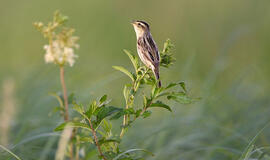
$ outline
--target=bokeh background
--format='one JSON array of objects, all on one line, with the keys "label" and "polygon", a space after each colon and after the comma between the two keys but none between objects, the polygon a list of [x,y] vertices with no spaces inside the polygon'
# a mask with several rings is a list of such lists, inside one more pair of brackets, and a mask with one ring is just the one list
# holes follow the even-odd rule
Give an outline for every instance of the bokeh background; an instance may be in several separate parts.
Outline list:
[{"label": "bokeh background", "polygon": [[[123,106],[123,98],[122,94],[123,84],[128,82],[128,78],[112,69],[112,65],[121,65],[131,69],[132,67],[122,49],[127,49],[136,54],[136,40],[134,31],[129,22],[134,19],[145,20],[151,25],[152,35],[161,49],[165,40],[170,37],[175,46],[173,52],[177,60],[173,68],[161,70],[161,76],[164,84],[174,81],[185,81],[191,95],[195,97],[203,97],[200,101],[190,105],[173,104],[173,114],[161,109],[153,109],[153,116],[145,120],[138,120],[123,141],[123,148],[144,148],[154,153],[156,157],[149,157],[145,155],[146,159],[162,160],[166,159],[175,160],[223,160],[238,159],[249,142],[270,119],[270,63],[270,0],[206,0],[202,1],[196,0],[138,0],[134,1],[122,0],[109,1],[105,0],[88,0],[74,1],[68,0],[48,1],[26,0],[22,1],[14,0],[5,1],[1,0],[0,11],[0,68],[1,100],[0,106],[1,140],[0,144],[4,145],[24,160],[49,160],[54,158],[55,149],[57,145],[58,135],[53,132],[54,127],[58,125],[62,118],[55,114],[51,116],[47,115],[57,104],[56,100],[47,94],[60,91],[59,70],[54,64],[45,65],[43,45],[48,42],[32,26],[32,22],[39,21],[48,22],[51,18],[54,11],[59,10],[70,18],[68,25],[76,29],[75,35],[79,36],[80,49],[76,51],[79,56],[74,67],[68,68],[65,76],[69,92],[74,92],[79,101],[86,103],[101,96],[105,93],[112,99],[112,104],[116,106]],[[267,153],[270,141],[269,126],[259,136],[256,142],[256,147],[264,147],[263,151]],[[13,159],[6,152],[0,151],[0,160]]]}]

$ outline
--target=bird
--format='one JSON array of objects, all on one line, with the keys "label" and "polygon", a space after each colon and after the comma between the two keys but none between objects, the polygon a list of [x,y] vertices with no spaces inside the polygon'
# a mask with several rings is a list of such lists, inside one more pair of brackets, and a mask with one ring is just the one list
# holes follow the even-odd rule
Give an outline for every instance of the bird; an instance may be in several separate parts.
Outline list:
[{"label": "bird", "polygon": [[160,89],[161,85],[161,82],[159,73],[160,61],[160,54],[157,46],[152,36],[150,31],[150,27],[148,23],[144,21],[138,20],[130,22],[133,26],[136,34],[137,42],[137,52],[141,60],[147,67],[151,69],[154,74],[156,79],[158,82],[158,86]]}]

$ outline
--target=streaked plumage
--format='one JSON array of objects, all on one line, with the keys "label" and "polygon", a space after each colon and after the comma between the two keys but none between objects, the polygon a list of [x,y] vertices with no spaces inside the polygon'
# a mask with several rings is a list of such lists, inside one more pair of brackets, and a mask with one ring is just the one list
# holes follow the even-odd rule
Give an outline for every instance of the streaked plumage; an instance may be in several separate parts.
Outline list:
[{"label": "streaked plumage", "polygon": [[159,75],[160,55],[156,44],[151,35],[149,26],[146,22],[142,21],[134,21],[132,23],[134,27],[135,33],[136,31],[137,43],[137,51],[140,58],[143,63],[152,70],[155,76],[158,81],[158,86],[161,87],[161,83]]}]

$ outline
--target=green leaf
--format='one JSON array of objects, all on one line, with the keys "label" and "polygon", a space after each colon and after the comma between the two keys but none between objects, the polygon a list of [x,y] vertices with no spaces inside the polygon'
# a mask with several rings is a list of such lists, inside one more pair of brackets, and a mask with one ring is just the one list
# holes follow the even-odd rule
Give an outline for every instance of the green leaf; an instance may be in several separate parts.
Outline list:
[{"label": "green leaf", "polygon": [[107,134],[111,132],[112,126],[112,124],[108,121],[105,119],[103,121],[102,127]]},{"label": "green leaf", "polygon": [[171,94],[170,92],[164,92],[159,94],[155,97],[156,99],[162,97],[163,96],[167,96]]},{"label": "green leaf", "polygon": [[158,101],[156,102],[151,104],[150,107],[159,107],[164,108],[170,111],[171,112],[172,112],[171,108],[167,105],[160,101]]},{"label": "green leaf", "polygon": [[167,86],[165,89],[169,89],[178,85],[180,83],[171,83],[168,85]]},{"label": "green leaf", "polygon": [[130,72],[126,69],[124,67],[118,66],[113,66],[113,68],[122,72],[128,76],[128,78],[129,76],[134,83],[134,78],[131,72]]},{"label": "green leaf", "polygon": [[128,98],[130,93],[130,89],[129,89],[128,85],[125,85],[123,90],[123,94],[127,105],[128,102]]},{"label": "green leaf", "polygon": [[182,92],[174,92],[169,95],[167,97],[168,100],[172,100],[171,99],[182,104],[189,104],[195,101],[197,99],[193,99],[187,96],[186,93]]},{"label": "green leaf", "polygon": [[143,118],[146,118],[150,116],[152,112],[150,111],[146,111],[142,114]]},{"label": "green leaf", "polygon": [[101,139],[100,141],[99,139],[99,144],[102,145],[108,143],[114,142],[115,143],[120,143],[120,140],[112,139]]},{"label": "green leaf", "polygon": [[160,66],[165,67],[167,68],[171,66],[175,60],[175,59],[171,53],[171,51],[173,47],[173,45],[169,39],[164,43],[164,47],[162,52],[160,52],[160,57],[161,59]]},{"label": "green leaf", "polygon": [[125,112],[122,110],[124,109],[120,110],[110,118],[110,120],[114,120],[118,119],[124,115],[125,115]]},{"label": "green leaf", "polygon": [[125,114],[135,114],[135,112],[133,108],[127,108],[129,109],[124,109]]},{"label": "green leaf", "polygon": [[124,51],[128,56],[132,63],[136,72],[137,72],[137,71],[139,67],[139,65],[138,58],[131,54],[129,51],[125,50]]},{"label": "green leaf", "polygon": [[117,113],[115,112],[119,111],[123,109],[112,106],[109,106],[107,107],[100,107],[100,108],[97,114],[97,124],[98,124],[105,118],[113,114],[113,113]]},{"label": "green leaf", "polygon": [[64,105],[62,98],[56,93],[50,93],[48,94],[54,97],[58,100],[60,107],[63,107]]},{"label": "green leaf", "polygon": [[181,82],[179,83],[182,88],[185,92],[187,92],[186,87],[184,82]]},{"label": "green leaf", "polygon": [[167,39],[164,44],[163,51],[161,52],[166,53],[167,53],[171,51],[171,50],[174,46],[171,42],[171,40],[169,39]]},{"label": "green leaf", "polygon": [[79,122],[65,122],[61,124],[54,129],[54,131],[60,131],[64,130],[65,127],[78,128],[86,129],[91,131],[91,130],[87,124]]},{"label": "green leaf", "polygon": [[[139,111],[135,111],[133,108],[129,108],[127,109],[121,109],[115,114],[110,118],[110,120],[114,120],[118,119],[122,116],[127,115],[125,114],[133,115],[137,115],[138,113],[137,112]],[[141,108],[140,111],[141,113]]]},{"label": "green leaf", "polygon": [[156,85],[154,85],[151,91],[151,97],[154,97],[156,90],[157,86],[156,88]]},{"label": "green leaf", "polygon": [[100,99],[99,102],[101,106],[107,99],[107,95],[103,95]]},{"label": "green leaf", "polygon": [[143,103],[144,107],[146,107],[148,103],[148,100],[146,96],[144,94],[143,99]]},{"label": "green leaf", "polygon": [[135,114],[137,119],[138,116],[139,117],[142,111],[142,109],[138,109]]},{"label": "green leaf", "polygon": [[74,104],[73,109],[82,115],[84,115],[84,110],[82,105]]},{"label": "green leaf", "polygon": [[150,106],[149,105],[152,100],[151,98],[147,98],[146,96],[143,96],[143,103],[144,107]]},{"label": "green leaf", "polygon": [[166,90],[174,87],[178,85],[180,85],[182,89],[186,92],[187,92],[185,85],[185,83],[183,82],[180,82],[176,83],[171,83],[168,85],[166,86],[168,87],[165,87]]},{"label": "green leaf", "polygon": [[145,76],[144,80],[146,84],[153,86],[157,85],[156,84],[156,82],[155,78],[154,78],[151,76]]},{"label": "green leaf", "polygon": [[81,143],[90,143],[94,144],[94,142],[92,138],[90,137],[80,137],[79,140]]},{"label": "green leaf", "polygon": [[97,108],[98,108],[97,103],[98,102],[94,101],[89,105],[89,109],[85,112],[85,114],[88,118],[89,119],[90,119],[92,115],[93,115]]},{"label": "green leaf", "polygon": [[72,104],[75,100],[75,96],[74,93],[71,93],[68,97],[68,104]]},{"label": "green leaf", "polygon": [[162,88],[159,88],[155,86],[154,86],[152,90],[151,95],[152,99],[154,99],[158,97],[160,93],[165,89],[161,87]]},{"label": "green leaf", "polygon": [[88,119],[90,119],[90,117],[88,117],[84,110],[84,109],[82,104],[78,105],[79,104],[74,104],[73,109],[80,114],[85,118]]}]

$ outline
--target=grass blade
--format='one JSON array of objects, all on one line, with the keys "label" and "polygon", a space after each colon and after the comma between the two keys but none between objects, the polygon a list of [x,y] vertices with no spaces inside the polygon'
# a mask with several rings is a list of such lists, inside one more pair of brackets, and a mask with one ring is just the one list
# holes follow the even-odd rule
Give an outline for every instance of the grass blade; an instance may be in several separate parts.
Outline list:
[{"label": "grass blade", "polygon": [[259,135],[263,132],[265,128],[267,128],[270,123],[270,122],[266,124],[253,138],[249,143],[248,146],[247,146],[239,159],[240,160],[245,160],[249,159],[250,155],[251,157],[250,151],[251,153],[254,147],[254,144],[256,141]]},{"label": "grass blade", "polygon": [[8,149],[1,145],[0,144],[0,148],[1,148],[10,154],[18,160],[23,160],[21,159],[16,155]]}]

